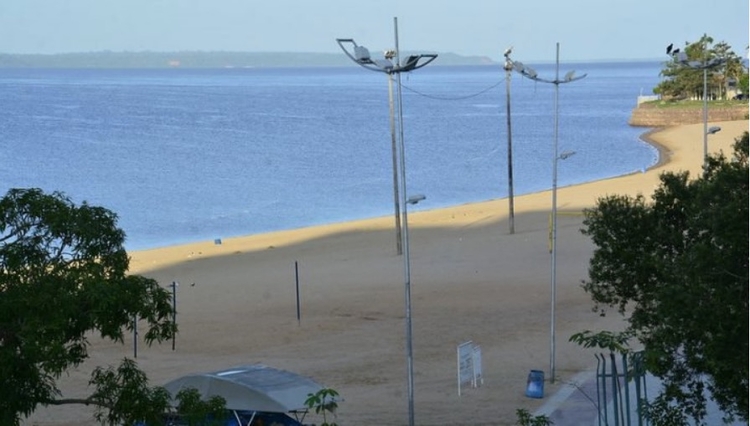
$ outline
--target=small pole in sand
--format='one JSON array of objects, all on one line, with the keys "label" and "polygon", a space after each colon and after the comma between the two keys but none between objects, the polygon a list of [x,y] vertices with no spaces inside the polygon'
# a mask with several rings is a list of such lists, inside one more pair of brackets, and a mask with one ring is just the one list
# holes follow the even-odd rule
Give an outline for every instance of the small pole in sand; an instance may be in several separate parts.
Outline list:
[{"label": "small pole in sand", "polygon": [[298,324],[299,325],[301,324],[300,303],[299,280],[298,266],[298,262],[296,260],[295,262],[295,270],[296,292],[296,309]]},{"label": "small pole in sand", "polygon": [[171,286],[172,288],[172,296],[173,313],[172,318],[173,326],[172,349],[174,352],[176,341],[176,331],[175,333],[176,327],[176,289],[178,285],[177,281],[173,281]]}]

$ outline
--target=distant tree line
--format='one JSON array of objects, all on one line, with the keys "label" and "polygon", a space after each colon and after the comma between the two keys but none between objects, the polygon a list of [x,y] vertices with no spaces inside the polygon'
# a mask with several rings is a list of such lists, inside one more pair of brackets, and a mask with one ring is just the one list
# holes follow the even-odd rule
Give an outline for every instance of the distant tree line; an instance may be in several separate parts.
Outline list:
[{"label": "distant tree line", "polygon": [[[49,54],[0,54],[0,68],[171,68],[240,68],[263,67],[304,67],[345,66],[352,65],[351,61],[342,53],[261,52],[213,52],[191,51],[169,52],[121,52],[103,51],[101,52]],[[435,65],[477,65],[494,63],[488,58],[477,56],[463,56],[451,53],[440,53]],[[402,54],[407,55],[409,51]]]}]

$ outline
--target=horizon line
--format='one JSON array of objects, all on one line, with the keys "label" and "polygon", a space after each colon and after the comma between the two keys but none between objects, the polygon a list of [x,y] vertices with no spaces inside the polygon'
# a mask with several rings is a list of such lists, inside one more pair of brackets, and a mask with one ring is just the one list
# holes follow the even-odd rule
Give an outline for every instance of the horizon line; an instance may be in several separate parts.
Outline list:
[{"label": "horizon line", "polygon": [[[53,56],[76,55],[117,54],[176,54],[183,53],[212,54],[216,53],[233,54],[290,55],[315,55],[338,56],[337,52],[282,51],[249,51],[227,50],[122,50],[118,51],[105,49],[106,50],[86,51],[73,51],[49,53],[9,52],[0,52],[0,55],[17,56]],[[661,58],[643,58],[604,58],[570,59],[560,62],[563,63],[587,63],[596,62],[600,63],[613,62],[662,62],[668,60]],[[488,55],[480,55],[464,54],[452,52],[424,51],[430,53],[436,53],[439,55],[453,55],[465,58],[482,58],[487,59],[495,63],[501,63],[501,60],[496,60]],[[553,64],[557,61],[548,59],[531,59],[523,62],[542,64]],[[419,49],[408,49],[403,52],[412,52]]]}]

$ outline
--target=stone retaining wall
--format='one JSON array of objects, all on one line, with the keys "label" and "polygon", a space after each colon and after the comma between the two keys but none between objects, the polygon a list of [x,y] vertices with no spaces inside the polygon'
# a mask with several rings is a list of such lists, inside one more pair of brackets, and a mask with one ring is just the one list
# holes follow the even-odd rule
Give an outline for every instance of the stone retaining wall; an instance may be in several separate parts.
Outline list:
[{"label": "stone retaining wall", "polygon": [[[662,127],[688,124],[703,123],[703,112],[702,108],[678,108],[674,107],[668,108],[658,107],[654,105],[642,104],[633,110],[629,123],[632,126],[643,127]],[[708,122],[741,120],[748,118],[748,104],[726,107],[708,107]]]}]

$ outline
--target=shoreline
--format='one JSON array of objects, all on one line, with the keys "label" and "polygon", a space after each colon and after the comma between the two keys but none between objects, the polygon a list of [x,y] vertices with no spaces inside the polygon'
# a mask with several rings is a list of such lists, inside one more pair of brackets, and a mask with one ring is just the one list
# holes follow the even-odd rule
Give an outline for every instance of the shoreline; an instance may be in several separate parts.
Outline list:
[{"label": "shoreline", "polygon": [[654,147],[658,153],[658,158],[656,163],[645,169],[649,170],[661,167],[665,165],[669,162],[670,149],[666,146],[655,139],[654,136],[668,127],[653,127],[639,136],[640,139]]},{"label": "shoreline", "polygon": [[[189,261],[208,256],[219,256],[248,251],[255,251],[275,248],[279,244],[294,244],[338,232],[358,230],[380,230],[393,228],[393,217],[389,215],[357,219],[348,221],[306,226],[296,228],[236,236],[218,239],[222,242],[216,245],[215,240],[203,240],[138,250],[128,251],[131,256],[131,272],[141,273],[146,271]],[[644,171],[649,172],[669,165],[672,151],[669,146],[660,141],[659,134],[671,128],[680,128],[688,125],[652,128],[639,136],[640,140],[651,145],[657,150],[658,158],[656,162]],[[508,201],[508,197],[471,202],[410,213],[410,226],[419,226],[414,221],[423,215],[433,215],[469,206],[487,206]],[[644,173],[636,171],[626,174],[557,188],[558,192],[599,182],[605,182]],[[540,196],[551,193],[551,188],[541,191],[515,196],[514,200]],[[166,261],[155,261],[154,257],[162,257],[167,253],[180,252],[180,258],[169,257]]]},{"label": "shoreline", "polygon": [[[549,222],[551,199],[549,190],[515,197],[515,233],[509,234],[507,198],[418,212],[409,215],[409,251],[413,331],[415,410],[419,423],[437,426],[461,424],[513,424],[517,408],[534,412],[581,372],[594,370],[596,363],[594,353],[567,340],[572,334],[585,330],[621,330],[624,318],[612,312],[603,317],[592,309],[592,301],[579,284],[588,278],[588,267],[593,247],[589,238],[581,234],[581,210],[593,206],[597,199],[608,194],[649,196],[665,171],[687,170],[692,176],[702,168],[702,124],[662,129],[649,136],[665,147],[664,161],[647,171],[558,189],[559,217],[555,275],[550,273]],[[258,363],[304,375],[338,391],[342,397],[337,418],[341,424],[403,425],[406,415],[405,346],[405,258],[396,254],[393,216],[225,239],[220,246],[209,241],[131,253],[131,273],[140,273],[158,282],[175,293],[179,331],[174,347],[168,341],[151,346],[126,334],[123,342],[110,342],[91,336],[88,360],[58,381],[63,398],[88,396],[90,375],[98,366],[117,365],[124,357],[133,358],[134,340],[141,342],[136,361],[154,386],[184,375]],[[30,426],[94,426],[92,406],[39,407],[23,424]],[[477,389],[465,387],[457,397],[456,346],[469,340],[481,346],[483,385]],[[524,391],[529,370],[550,371],[550,289],[556,289],[556,382],[545,381],[545,399],[527,398]],[[711,150],[728,152],[736,137],[749,128],[746,121],[713,123],[724,128],[711,139]],[[318,424],[318,417],[311,413],[307,421]]]}]

